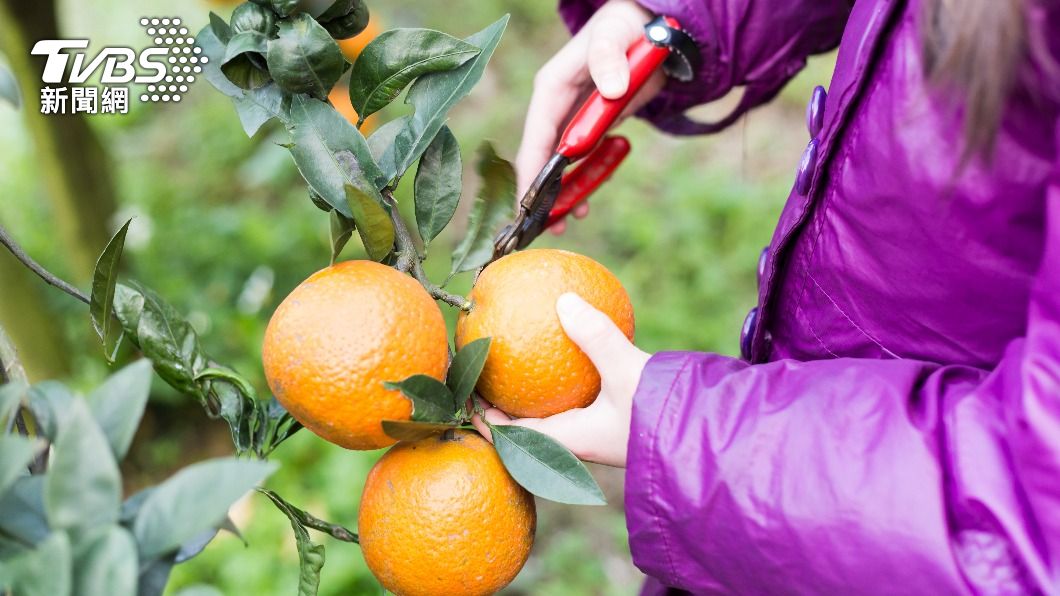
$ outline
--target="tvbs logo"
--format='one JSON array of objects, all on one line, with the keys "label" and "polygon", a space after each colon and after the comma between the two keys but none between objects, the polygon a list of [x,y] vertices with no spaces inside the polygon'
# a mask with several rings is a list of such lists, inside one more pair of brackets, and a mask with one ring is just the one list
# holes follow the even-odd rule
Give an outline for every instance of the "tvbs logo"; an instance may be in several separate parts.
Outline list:
[{"label": "tvbs logo", "polygon": [[[89,39],[39,40],[30,51],[33,55],[47,56],[42,76],[41,113],[128,113],[128,84],[145,85],[145,92],[138,97],[145,102],[179,102],[208,59],[178,18],[142,18],[140,23],[154,43],[139,52],[127,47],[105,47],[91,57],[88,51]],[[98,74],[99,87],[83,85],[92,77]]]},{"label": "tvbs logo", "polygon": [[[140,52],[138,56],[131,48],[117,47],[106,47],[86,66],[86,53],[78,52],[73,55],[73,61],[69,78],[65,77],[70,56],[66,50],[86,50],[90,40],[77,39],[75,40],[43,40],[36,43],[31,52],[35,55],[46,55],[47,59],[41,81],[50,84],[67,82],[75,84],[83,83],[102,66],[100,82],[104,84],[126,84],[132,82],[143,84],[156,83],[162,80],[166,73],[165,57],[169,54],[168,48],[148,48]],[[135,67],[136,62],[144,70],[151,71],[150,74],[140,74]]]}]

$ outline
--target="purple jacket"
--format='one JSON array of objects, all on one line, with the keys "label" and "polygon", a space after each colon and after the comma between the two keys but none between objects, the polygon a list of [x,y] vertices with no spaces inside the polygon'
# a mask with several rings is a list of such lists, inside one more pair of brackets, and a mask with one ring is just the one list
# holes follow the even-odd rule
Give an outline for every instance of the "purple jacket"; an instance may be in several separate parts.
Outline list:
[{"label": "purple jacket", "polygon": [[[692,84],[672,84],[644,112],[665,131],[701,133],[723,126],[694,124],[680,114],[687,108],[746,85],[739,114],[768,100],[803,66],[807,55],[839,46],[838,62],[829,89],[816,92],[809,109],[810,142],[775,233],[761,260],[759,301],[744,324],[744,358],[685,352],[660,353],[651,358],[635,397],[626,482],[626,507],[631,548],[636,566],[663,584],[698,593],[779,594],[1060,594],[1060,135],[1057,82],[1043,77],[1041,64],[1027,57],[1004,116],[993,162],[975,161],[954,178],[962,146],[961,123],[944,96],[924,82],[916,0],[641,0],[649,9],[679,18],[704,51],[704,67]],[[1060,9],[1028,2],[1029,31],[1055,57],[1060,55]],[[561,13],[574,30],[583,24],[600,0],[562,0]]]}]

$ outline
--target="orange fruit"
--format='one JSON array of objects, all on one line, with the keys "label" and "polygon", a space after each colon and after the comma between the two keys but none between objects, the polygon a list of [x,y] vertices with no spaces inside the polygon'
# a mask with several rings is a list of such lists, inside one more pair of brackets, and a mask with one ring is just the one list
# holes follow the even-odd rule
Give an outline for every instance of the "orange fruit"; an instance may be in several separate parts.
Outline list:
[{"label": "orange fruit", "polygon": [[272,392],[293,417],[322,438],[350,449],[376,449],[395,443],[381,428],[382,419],[407,420],[413,406],[401,393],[384,388],[384,381],[400,381],[414,374],[425,374],[443,381],[448,359],[446,327],[440,309],[418,282],[397,270],[371,261],[358,260],[343,262],[316,272],[293,290],[283,301],[270,319],[264,338],[263,355],[265,375]]},{"label": "orange fruit", "polygon": [[[356,126],[358,119],[358,115],[351,102],[348,87],[346,81],[341,81],[333,88],[328,97],[333,106],[347,121]],[[360,130],[366,136],[376,128],[378,117],[378,113],[372,113],[365,121]]]},{"label": "orange fruit", "polygon": [[544,417],[592,403],[600,391],[600,377],[591,361],[564,333],[555,310],[556,299],[563,293],[574,292],[609,316],[631,341],[634,333],[634,315],[629,297],[617,278],[599,263],[587,257],[563,250],[539,249],[510,254],[492,263],[482,272],[469,296],[472,302],[471,312],[460,315],[457,323],[456,344],[458,348],[482,337],[492,337],[489,353],[477,385],[478,392],[497,407],[516,417]]},{"label": "orange fruit", "polygon": [[493,447],[477,433],[465,430],[455,430],[413,442],[401,442],[386,453],[370,471],[363,491],[358,522],[360,546],[369,569],[386,589],[401,596],[457,594],[476,595],[492,594],[512,581],[526,562],[534,540],[536,517],[534,498],[511,478]]},{"label": "orange fruit", "polygon": [[369,22],[365,29],[353,37],[341,40],[336,40],[343,54],[348,61],[354,62],[365,46],[382,32],[377,18],[374,12],[370,12]]}]

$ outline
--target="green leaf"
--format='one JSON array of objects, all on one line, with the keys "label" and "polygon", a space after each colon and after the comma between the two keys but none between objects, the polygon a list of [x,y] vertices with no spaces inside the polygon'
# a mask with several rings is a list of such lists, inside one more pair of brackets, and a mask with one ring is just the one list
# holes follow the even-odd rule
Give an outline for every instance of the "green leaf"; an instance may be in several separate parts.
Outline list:
[{"label": "green leaf", "polygon": [[398,162],[392,161],[399,157],[392,149],[397,137],[411,122],[411,115],[405,115],[385,123],[377,129],[366,139],[374,160],[380,170],[380,174],[376,181],[376,186],[381,189],[391,184],[398,169]]},{"label": "green leaf", "polygon": [[298,6],[300,0],[250,0],[257,4],[271,8],[275,13],[282,17],[285,17],[293,13]]},{"label": "green leaf", "polygon": [[277,400],[274,396],[267,404],[267,415],[265,427],[263,431],[264,437],[258,441],[260,457],[265,457],[281,443],[301,429],[302,425],[289,414]]},{"label": "green leaf", "polygon": [[[179,564],[188,561],[201,553],[216,536],[219,532],[219,528],[208,528],[181,545],[174,558],[174,563]],[[226,516],[226,521],[231,519]]]},{"label": "green leaf", "polygon": [[142,359],[125,367],[110,377],[86,397],[93,415],[107,439],[116,460],[120,461],[126,454],[141,420],[150,392],[152,373],[151,361]]},{"label": "green leaf", "polygon": [[[395,238],[395,228],[388,212],[374,199],[352,185],[346,184],[345,189],[348,205],[356,225],[356,229],[370,258],[376,261],[382,261],[393,249]],[[343,160],[347,163],[353,160]]]},{"label": "green leaf", "polygon": [[459,146],[455,137],[447,126],[443,126],[421,157],[415,179],[414,190],[416,218],[419,233],[426,251],[431,241],[442,231],[452,218],[457,208],[462,190],[462,166]]},{"label": "green leaf", "polygon": [[11,577],[1,584],[7,584],[13,594],[20,596],[54,596],[71,594],[72,580],[72,558],[70,540],[65,532],[55,531],[34,549],[26,552],[9,561],[3,562]]},{"label": "green leaf", "polygon": [[384,107],[393,100],[416,78],[429,73],[451,70],[460,66],[480,52],[478,47],[441,32],[429,29],[404,28],[386,31],[367,44],[358,57],[351,72],[349,85],[351,102],[361,121]]},{"label": "green leaf", "polygon": [[320,580],[320,573],[325,561],[325,555],[324,546],[313,543],[308,532],[298,519],[299,510],[288,503],[271,490],[259,489],[261,493],[267,496],[279,510],[285,514],[289,519],[295,534],[300,566],[300,571],[298,592],[299,596],[315,596],[318,591]]},{"label": "green leaf", "polygon": [[241,375],[234,371],[226,368],[215,367],[211,367],[202,371],[196,377],[197,382],[206,379],[221,379],[232,384],[245,395],[256,400],[256,391],[250,381]]},{"label": "green leaf", "polygon": [[71,411],[71,404],[76,398],[72,392],[62,383],[55,381],[43,381],[32,386],[29,391],[27,404],[38,426],[39,433],[49,440],[55,441],[59,434],[60,430],[68,412]]},{"label": "green leaf", "polygon": [[344,216],[335,209],[329,212],[330,228],[331,257],[330,262],[331,266],[335,264],[342,250],[350,238],[355,228],[355,224],[353,220]]},{"label": "green leaf", "polygon": [[515,195],[515,170],[509,162],[499,157],[489,142],[483,142],[479,149],[477,169],[482,181],[478,196],[472,207],[465,236],[454,251],[450,277],[461,272],[474,270],[488,262],[492,258],[494,237],[499,228],[511,219],[514,213]]},{"label": "green leaf", "polygon": [[112,364],[122,337],[122,329],[113,311],[113,304],[119,266],[128,229],[132,221],[130,218],[112,237],[97,260],[94,270],[90,302],[90,313],[94,329],[102,341],[106,360]]},{"label": "green leaf", "polygon": [[304,96],[296,96],[292,101],[290,122],[288,126],[294,145],[290,149],[299,170],[312,189],[334,208],[347,217],[353,217],[344,186],[351,185],[381,204],[376,181],[381,176],[367,143],[359,131],[328,105]]},{"label": "green leaf", "polygon": [[325,99],[343,73],[346,63],[338,46],[327,31],[307,13],[301,13],[279,22],[277,38],[269,40],[266,57],[269,72],[280,87],[289,93],[296,94],[304,93],[320,99]]},{"label": "green leaf", "polygon": [[0,63],[0,100],[4,100],[17,109],[21,107],[21,97],[18,83],[10,69]]},{"label": "green leaf", "polygon": [[230,29],[236,36],[243,32],[257,32],[267,37],[273,34],[276,26],[276,15],[270,10],[257,4],[246,2],[235,8],[230,19]]},{"label": "green leaf", "polygon": [[360,33],[367,27],[369,20],[369,11],[367,5],[361,0],[337,0],[324,12],[316,19],[334,39],[347,39]]},{"label": "green leaf", "polygon": [[216,40],[218,40],[222,46],[228,42],[233,34],[230,26],[226,23],[222,17],[211,11],[209,14],[209,23],[208,28]]},{"label": "green leaf", "polygon": [[[257,448],[256,435],[262,424],[264,416],[263,408],[265,404],[252,399],[232,378],[214,378],[208,385],[209,404],[214,405],[211,409],[214,415],[220,415],[229,425],[233,442],[239,455]],[[232,373],[234,378],[239,376]]]},{"label": "green leaf", "polygon": [[470,396],[480,375],[488,354],[492,338],[485,337],[474,340],[458,350],[452,361],[448,373],[446,383],[452,393],[457,404],[462,405]]},{"label": "green leaf", "polygon": [[196,396],[203,402],[206,398],[194,377],[208,367],[208,361],[199,344],[197,335],[189,323],[170,305],[150,290],[134,282],[127,284],[118,284],[115,293],[115,312],[126,333],[152,362],[158,375],[175,389]]},{"label": "green leaf", "polygon": [[401,391],[413,403],[413,411],[410,419],[414,421],[427,422],[447,422],[452,421],[457,409],[451,392],[445,384],[430,376],[418,374],[399,382],[384,382],[386,389]]},{"label": "green leaf", "polygon": [[391,180],[405,171],[420,157],[445,123],[449,110],[459,101],[466,96],[481,77],[506,27],[509,17],[506,15],[487,28],[465,39],[470,44],[481,49],[480,53],[454,70],[434,73],[420,77],[410,88],[405,102],[414,106],[415,110],[407,126],[401,130],[388,150],[389,155],[378,161],[384,165],[383,174],[387,180]]},{"label": "green leaf", "polygon": [[60,422],[58,435],[55,441],[44,491],[44,502],[49,524],[53,529],[81,530],[112,523],[117,520],[121,502],[121,475],[106,438],[93,418],[85,401],[81,399],[72,399]]},{"label": "green leaf", "polygon": [[275,82],[271,82],[262,87],[246,91],[241,98],[232,98],[242,125],[247,136],[252,136],[267,122],[275,118],[285,122],[289,120],[289,99]]},{"label": "green leaf", "polygon": [[524,427],[508,425],[490,425],[494,444],[505,466],[514,479],[530,492],[540,497],[562,503],[580,505],[603,505],[607,502],[601,490],[585,466],[570,451],[548,436]]},{"label": "green leaf", "polygon": [[151,559],[173,550],[205,530],[215,526],[223,520],[232,504],[276,469],[275,464],[231,458],[219,458],[187,466],[168,479],[146,496],[133,523],[133,532],[139,546],[140,555],[144,560]]},{"label": "green leaf", "polygon": [[175,563],[175,555],[167,554],[166,556],[152,560],[143,562],[140,570],[136,592],[136,596],[163,596],[173,567]]},{"label": "green leaf", "polygon": [[[171,564],[178,564],[188,560],[201,553],[221,529],[227,530],[242,540],[246,546],[246,541],[230,517],[226,516],[217,526],[206,529],[184,542],[172,557],[168,552],[163,558]],[[131,526],[146,500],[158,487],[153,486],[144,489],[127,498],[122,504],[120,516],[120,522],[125,526]],[[163,569],[157,569],[154,571],[161,576]]]},{"label": "green leaf", "polygon": [[235,34],[227,44],[220,68],[225,77],[239,88],[245,90],[254,89],[264,86],[271,80],[269,72],[265,67],[264,56],[268,47],[268,39],[265,34],[255,31],[245,31]]},{"label": "green leaf", "polygon": [[[229,81],[220,68],[225,54],[225,43],[220,40],[216,32],[217,27],[223,27],[227,32],[227,25],[217,17],[217,22],[205,27],[196,38],[196,44],[201,48],[208,61],[203,67],[203,74],[208,81],[221,92],[232,99],[247,136],[253,136],[262,125],[274,117],[286,121],[289,108],[286,104],[284,94],[277,84],[271,83],[256,89],[244,91]],[[211,18],[216,17],[211,12]]]},{"label": "green leaf", "polygon": [[0,435],[0,495],[4,494],[15,482],[19,477],[26,473],[28,465],[37,451],[45,446],[41,441],[16,435]]},{"label": "green leaf", "polygon": [[136,545],[131,534],[123,527],[112,525],[78,541],[74,547],[73,594],[95,594],[103,595],[136,594],[138,563]]},{"label": "green leaf", "polygon": [[439,434],[447,430],[458,428],[455,424],[432,423],[428,422],[391,420],[382,420],[382,427],[384,432],[390,437],[400,441],[415,441]]},{"label": "green leaf", "polygon": [[20,476],[9,489],[0,495],[0,530],[0,534],[14,538],[25,544],[35,545],[44,540],[51,532],[47,522],[43,499],[45,475]]}]

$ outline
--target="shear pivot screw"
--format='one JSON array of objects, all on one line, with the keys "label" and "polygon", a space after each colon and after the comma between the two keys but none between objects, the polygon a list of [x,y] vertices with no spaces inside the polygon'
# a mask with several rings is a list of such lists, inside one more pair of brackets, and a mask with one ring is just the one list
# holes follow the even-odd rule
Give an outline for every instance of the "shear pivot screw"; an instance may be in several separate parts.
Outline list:
[{"label": "shear pivot screw", "polygon": [[661,43],[666,41],[669,37],[669,32],[665,27],[658,25],[649,27],[647,33],[648,37],[655,42]]}]

